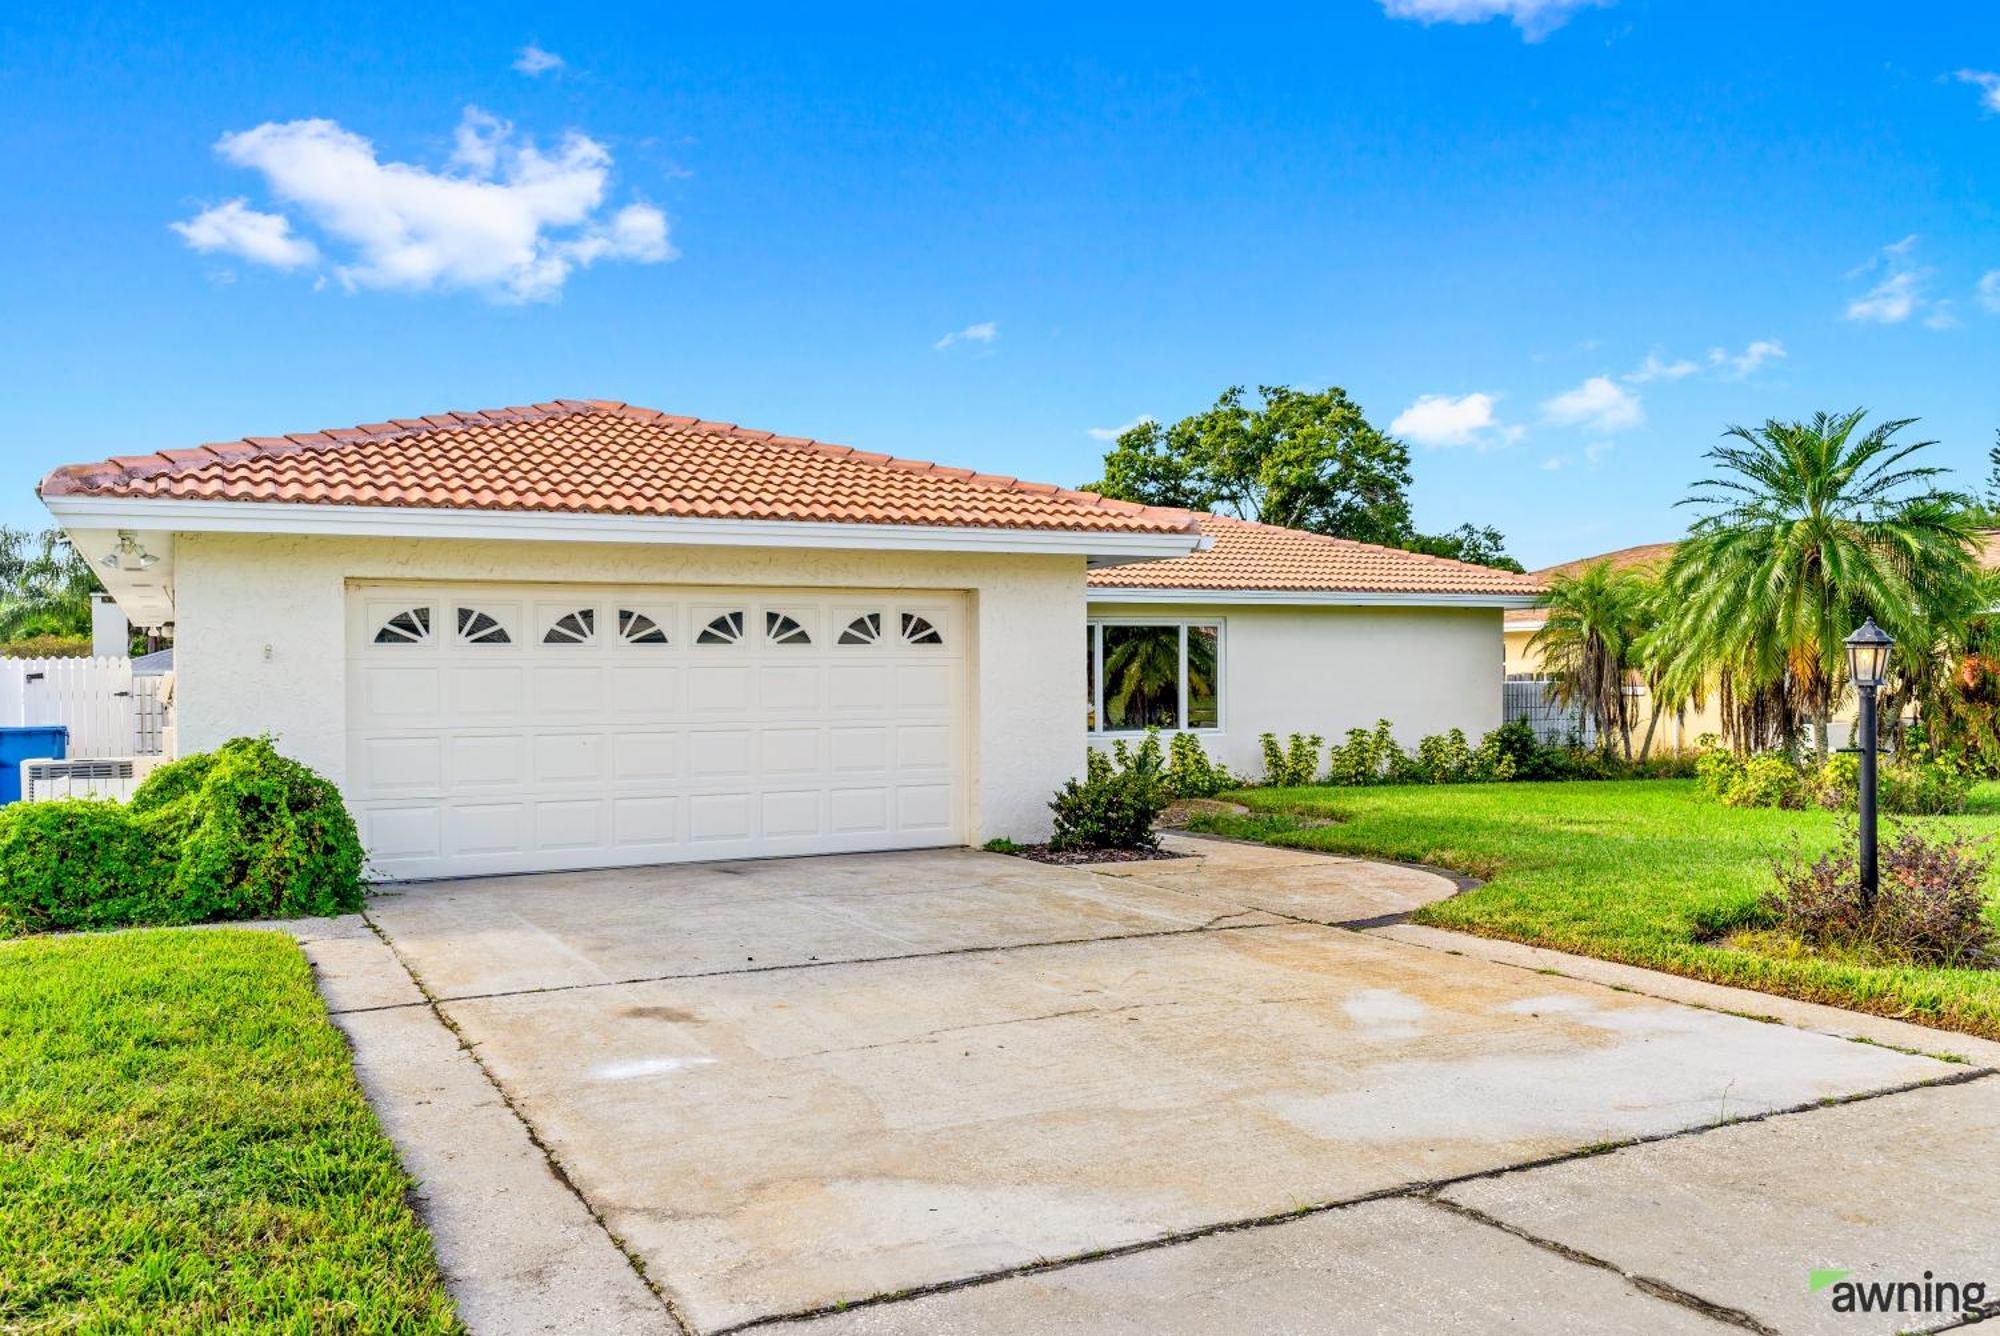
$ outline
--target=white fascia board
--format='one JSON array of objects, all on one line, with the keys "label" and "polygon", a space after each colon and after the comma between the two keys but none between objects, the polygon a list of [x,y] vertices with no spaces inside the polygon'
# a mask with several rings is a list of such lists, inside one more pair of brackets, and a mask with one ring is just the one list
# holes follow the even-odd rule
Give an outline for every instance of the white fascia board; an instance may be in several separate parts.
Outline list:
[{"label": "white fascia board", "polygon": [[1227,606],[1301,606],[1462,607],[1508,609],[1536,607],[1541,596],[1532,594],[1419,593],[1348,591],[1280,590],[1220,590],[1205,588],[1182,588],[1089,586],[1086,600],[1091,604],[1129,603],[1140,604],[1181,604]]},{"label": "white fascia board", "polygon": [[44,497],[44,504],[65,528],[124,528],[162,532],[274,533],[412,539],[464,539],[977,552],[1087,556],[1095,564],[1119,564],[1189,555],[1205,542],[1193,531],[1172,534],[693,518],[263,502],[227,502],[67,496]]}]

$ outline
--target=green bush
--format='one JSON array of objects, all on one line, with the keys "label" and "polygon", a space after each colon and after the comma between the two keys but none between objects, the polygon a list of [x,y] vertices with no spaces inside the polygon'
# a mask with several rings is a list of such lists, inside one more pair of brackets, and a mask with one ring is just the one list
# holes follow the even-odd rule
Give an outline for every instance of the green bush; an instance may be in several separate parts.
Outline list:
[{"label": "green bush", "polygon": [[1209,759],[1197,737],[1193,733],[1180,732],[1171,739],[1164,779],[1170,793],[1177,798],[1207,798],[1237,785],[1236,779],[1225,766]]},{"label": "green bush", "polygon": [[[1797,808],[1812,804],[1836,812],[1852,812],[1858,807],[1860,757],[1852,752],[1833,753],[1823,762],[1797,759],[1780,751],[1741,756],[1720,747],[1712,733],[1701,738],[1704,748],[1694,763],[1702,794],[1727,806]],[[1974,781],[1956,766],[1914,749],[1883,760],[1878,769],[1877,797],[1881,812],[1897,815],[1939,815],[1964,811]]]},{"label": "green bush", "polygon": [[1274,733],[1267,733],[1260,736],[1265,769],[1264,784],[1273,787],[1303,787],[1315,784],[1319,777],[1319,753],[1325,742],[1320,735],[1292,734],[1282,745]]},{"label": "green bush", "polygon": [[1159,841],[1152,827],[1166,809],[1169,797],[1161,763],[1157,737],[1130,750],[1121,741],[1114,743],[1113,758],[1093,749],[1088,752],[1085,778],[1068,780],[1049,805],[1055,819],[1050,849],[1060,851],[1102,849],[1153,849]]},{"label": "green bush", "polygon": [[0,932],[332,914],[356,910],[363,900],[362,853],[356,828],[333,785],[307,767],[278,754],[267,738],[238,738],[215,750],[162,766],[142,783],[128,804],[86,799],[16,804],[0,810]]}]

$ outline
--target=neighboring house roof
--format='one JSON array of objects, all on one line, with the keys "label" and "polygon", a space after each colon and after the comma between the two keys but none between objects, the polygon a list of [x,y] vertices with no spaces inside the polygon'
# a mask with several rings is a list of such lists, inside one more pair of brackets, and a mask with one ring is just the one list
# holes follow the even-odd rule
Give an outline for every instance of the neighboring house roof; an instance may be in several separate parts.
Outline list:
[{"label": "neighboring house roof", "polygon": [[134,657],[131,662],[131,670],[134,675],[161,675],[174,671],[174,651],[171,646],[163,649]]},{"label": "neighboring house roof", "polygon": [[1191,534],[1195,521],[1187,511],[1137,505],[1080,492],[664,413],[610,401],[563,400],[523,407],[448,414],[290,436],[256,438],[58,468],[40,484],[43,497],[280,503],[660,517],[1153,534]]},{"label": "neighboring house roof", "polygon": [[[1616,569],[1642,570],[1654,574],[1662,573],[1678,545],[1675,541],[1632,546],[1549,566],[1530,573],[1545,584],[1562,576],[1575,577],[1588,568],[1607,561]],[[1542,609],[1508,611],[1504,619],[1505,629],[1509,631],[1539,629],[1546,619]]]},{"label": "neighboring house roof", "polygon": [[1543,582],[1528,576],[1434,556],[1205,513],[1199,517],[1200,529],[1213,545],[1191,555],[1091,571],[1087,580],[1092,591],[1282,592],[1295,594],[1414,595],[1515,600],[1532,598],[1544,590]]}]

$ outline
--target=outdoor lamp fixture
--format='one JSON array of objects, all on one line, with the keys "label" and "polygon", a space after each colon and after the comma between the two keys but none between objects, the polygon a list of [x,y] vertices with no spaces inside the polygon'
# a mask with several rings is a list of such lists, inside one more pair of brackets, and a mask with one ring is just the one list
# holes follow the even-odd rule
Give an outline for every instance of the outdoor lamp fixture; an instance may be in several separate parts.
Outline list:
[{"label": "outdoor lamp fixture", "polygon": [[1851,679],[1859,694],[1859,845],[1861,904],[1864,913],[1872,909],[1878,888],[1877,821],[1877,693],[1886,677],[1893,640],[1874,623],[1871,615],[1845,642]]},{"label": "outdoor lamp fixture", "polygon": [[117,547],[101,559],[101,564],[106,568],[112,570],[143,571],[158,563],[158,556],[147,551],[140,545],[134,532],[129,530],[119,530]]}]

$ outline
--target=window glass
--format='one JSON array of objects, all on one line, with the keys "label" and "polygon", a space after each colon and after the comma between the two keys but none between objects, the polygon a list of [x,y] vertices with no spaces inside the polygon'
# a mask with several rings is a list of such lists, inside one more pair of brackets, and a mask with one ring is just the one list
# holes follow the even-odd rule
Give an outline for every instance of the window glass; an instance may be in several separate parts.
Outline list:
[{"label": "window glass", "polygon": [[1086,709],[1087,729],[1094,731],[1098,728],[1097,707],[1097,655],[1096,648],[1097,626],[1086,625]]},{"label": "window glass", "polygon": [[1219,626],[1194,624],[1187,627],[1186,667],[1188,720],[1186,726],[1191,729],[1213,729],[1219,725],[1218,683],[1219,665]]},{"label": "window glass", "polygon": [[1181,626],[1175,625],[1107,625],[1102,627],[1105,725],[1109,730],[1140,730],[1150,727],[1171,729],[1179,727]]}]

